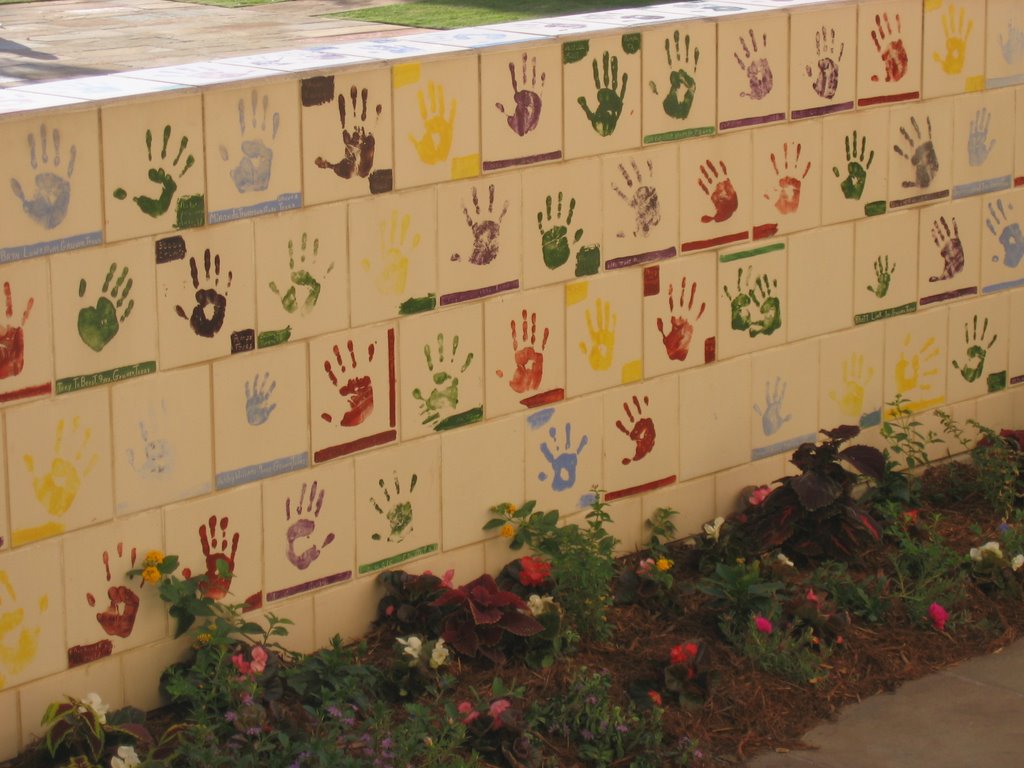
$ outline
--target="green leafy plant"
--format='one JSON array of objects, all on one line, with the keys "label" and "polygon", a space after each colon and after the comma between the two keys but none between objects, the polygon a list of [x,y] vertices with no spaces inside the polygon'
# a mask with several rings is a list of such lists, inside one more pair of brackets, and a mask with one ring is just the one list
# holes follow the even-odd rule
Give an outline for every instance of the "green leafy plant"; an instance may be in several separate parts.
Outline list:
[{"label": "green leafy plant", "polygon": [[756,560],[749,563],[742,561],[731,564],[717,563],[713,573],[700,579],[696,586],[699,591],[712,597],[711,607],[719,616],[719,625],[727,638],[733,635],[735,626],[747,623],[750,616],[759,613],[769,613],[775,601],[775,595],[785,587],[784,582],[764,579],[760,561]]},{"label": "green leafy plant", "polygon": [[815,634],[813,628],[797,622],[783,625],[765,616],[756,615],[744,625],[737,627],[731,641],[739,650],[759,667],[765,671],[799,683],[815,682],[828,674],[821,664],[831,655],[831,648]]},{"label": "green leafy plant", "polygon": [[938,603],[948,608],[952,608],[962,603],[966,596],[965,572],[963,568],[963,557],[948,545],[937,530],[936,520],[929,521],[919,514],[914,526],[894,527],[890,530],[898,549],[889,556],[891,579],[891,597],[902,605],[908,616],[925,617],[931,604]]},{"label": "green leafy plant", "polygon": [[831,595],[839,608],[871,623],[879,623],[885,618],[888,608],[885,594],[888,588],[888,578],[882,574],[867,575],[856,577],[851,573],[848,564],[837,561],[827,561],[820,564],[811,575],[811,583],[821,590]]},{"label": "green leafy plant", "polygon": [[450,576],[443,579],[428,573],[416,575],[399,570],[381,572],[377,582],[385,588],[385,595],[378,604],[377,625],[394,627],[398,632],[416,632],[434,636],[439,636],[445,611],[432,603],[451,588]]},{"label": "green leafy plant", "polygon": [[703,705],[710,689],[709,678],[710,669],[707,647],[702,641],[689,641],[672,647],[669,654],[669,662],[663,672],[665,690],[675,695],[680,705],[694,708]]}]

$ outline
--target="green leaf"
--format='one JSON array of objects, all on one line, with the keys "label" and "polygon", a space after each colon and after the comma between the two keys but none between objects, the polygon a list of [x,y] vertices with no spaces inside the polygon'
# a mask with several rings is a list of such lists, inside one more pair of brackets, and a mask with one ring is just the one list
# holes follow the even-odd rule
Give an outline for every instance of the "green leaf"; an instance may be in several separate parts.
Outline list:
[{"label": "green leaf", "polygon": [[492,530],[496,528],[502,527],[507,521],[503,518],[495,518],[486,522],[483,527],[483,530],[487,531]]}]

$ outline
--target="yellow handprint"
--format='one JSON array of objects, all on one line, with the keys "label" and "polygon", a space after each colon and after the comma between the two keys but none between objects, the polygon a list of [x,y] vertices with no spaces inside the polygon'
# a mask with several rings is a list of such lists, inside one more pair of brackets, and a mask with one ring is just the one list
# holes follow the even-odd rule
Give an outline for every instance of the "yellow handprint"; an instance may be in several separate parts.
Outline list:
[{"label": "yellow handprint", "polygon": [[[409,261],[406,248],[406,239],[410,228],[411,216],[407,213],[400,216],[398,210],[391,210],[390,228],[385,220],[380,222],[380,242],[379,271],[375,277],[376,288],[381,294],[398,295],[405,292],[408,275]],[[421,242],[420,233],[414,233],[408,245],[410,251],[415,250]],[[364,271],[371,271],[371,260],[365,257],[360,263]]]},{"label": "yellow handprint", "polygon": [[617,314],[612,314],[610,303],[597,299],[595,303],[595,312],[597,316],[597,323],[596,328],[589,308],[585,313],[590,342],[589,350],[586,342],[581,341],[579,346],[582,352],[588,355],[588,360],[592,369],[596,371],[607,370],[611,367],[614,355],[615,333],[617,322]]},{"label": "yellow handprint", "polygon": [[[448,118],[444,118],[445,102],[443,86],[428,80],[426,97],[422,89],[418,95],[419,109],[424,129],[422,138],[418,139],[410,132],[409,137],[422,161],[430,165],[434,165],[447,159],[451,148],[457,101],[452,99],[450,112]],[[427,98],[429,98],[429,114],[427,107]]]},{"label": "yellow handprint", "polygon": [[853,353],[849,360],[843,362],[843,389],[841,394],[834,389],[829,392],[829,398],[836,403],[843,415],[855,420],[859,419],[863,413],[865,388],[874,376],[874,369],[869,366],[865,375],[863,354]]},{"label": "yellow handprint", "polygon": [[933,376],[938,374],[938,367],[922,370],[922,365],[926,365],[940,354],[940,350],[935,346],[935,337],[928,338],[917,352],[908,359],[905,353],[911,345],[911,334],[907,334],[904,340],[904,348],[896,365],[895,376],[898,394],[905,394],[916,388],[925,391],[932,389],[930,384],[921,381],[921,377]]},{"label": "yellow handprint", "polygon": [[955,10],[955,6],[951,3],[949,7],[948,18],[943,15],[942,20],[946,50],[944,56],[937,52],[933,52],[933,59],[939,63],[945,73],[952,75],[959,74],[963,68],[967,41],[973,28],[973,20],[968,19],[965,28],[965,6],[961,5],[958,18]]},{"label": "yellow handprint", "polygon": [[[80,417],[74,416],[71,422],[71,436],[77,435],[81,429],[81,440],[73,454],[65,450],[64,432],[66,425],[64,418],[58,421],[55,432],[54,455],[49,468],[43,475],[32,477],[34,495],[50,515],[60,517],[67,513],[77,498],[83,478],[90,474],[98,459],[98,454],[94,453],[82,463],[93,431],[87,427],[82,430]],[[36,470],[35,457],[25,453],[23,459],[29,472],[35,474]],[[64,529],[60,524],[51,523],[46,530],[59,533]],[[31,540],[28,531],[18,531],[16,538]],[[40,529],[41,535],[50,535]],[[57,530],[52,531],[53,525]]]},{"label": "yellow handprint", "polygon": [[[0,586],[4,587],[0,594],[0,669],[15,675],[34,659],[38,650],[39,627],[28,628],[24,627],[25,612],[23,608],[13,608],[9,610],[2,610],[6,600],[13,604],[18,599],[6,571],[0,571]],[[6,680],[4,675],[0,674],[0,691],[6,686]],[[43,598],[40,602],[40,610],[45,610],[47,599]],[[11,635],[10,643],[5,639]],[[12,634],[21,629],[17,636]]]}]

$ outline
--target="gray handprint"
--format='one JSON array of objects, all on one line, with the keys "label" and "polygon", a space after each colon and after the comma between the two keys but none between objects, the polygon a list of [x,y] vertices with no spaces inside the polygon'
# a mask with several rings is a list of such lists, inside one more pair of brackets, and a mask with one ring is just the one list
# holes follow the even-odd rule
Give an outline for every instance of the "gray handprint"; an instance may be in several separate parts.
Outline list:
[{"label": "gray handprint", "polygon": [[[308,540],[314,535],[326,492],[322,489],[318,490],[318,482],[314,480],[309,488],[308,507],[306,503],[307,484],[303,481],[299,499],[294,509],[295,521],[290,524],[286,531],[287,548],[285,554],[290,563],[300,570],[306,570],[319,558],[325,548],[335,540],[335,535],[332,531],[326,535],[319,547]],[[292,520],[292,501],[289,497],[285,504],[287,522]],[[309,542],[309,546],[300,552],[296,551],[296,544]]]},{"label": "gray handprint", "polygon": [[[994,206],[991,201],[987,205],[990,214],[985,217],[985,224],[987,228],[993,235],[997,236],[1003,248],[1002,261],[1007,268],[1016,268],[1024,257],[1024,235],[1019,221],[1009,221],[1007,210],[1012,212],[1014,208],[1012,204],[1004,204],[1002,198],[997,198]],[[992,255],[992,262],[1000,262],[1000,255]]]},{"label": "gray handprint", "polygon": [[[47,229],[52,229],[60,225],[66,216],[70,200],[70,178],[73,174],[76,156],[76,146],[72,145],[69,152],[65,177],[53,172],[61,169],[61,135],[58,128],[51,131],[53,152],[52,159],[52,170],[40,170],[35,176],[36,193],[29,200],[18,180],[11,178],[10,183],[13,193],[21,202],[23,210],[33,221]],[[39,131],[38,149],[35,134],[30,133],[27,138],[31,166],[33,170],[39,170],[40,166],[51,163],[47,126],[41,123]]]},{"label": "gray handprint", "polygon": [[167,415],[166,401],[160,400],[159,412],[151,407],[148,419],[137,422],[142,448],[139,452],[132,448],[127,449],[128,461],[133,470],[143,477],[165,474],[174,468],[174,453],[172,444],[162,436]]},{"label": "gray handprint", "polygon": [[276,407],[276,403],[271,403],[270,399],[277,385],[276,380],[271,381],[267,387],[270,374],[267,370],[260,381],[258,373],[254,375],[251,387],[248,381],[245,382],[245,406],[247,422],[252,426],[258,426],[264,424],[269,418],[271,414]]},{"label": "gray handprint", "polygon": [[901,126],[899,131],[904,140],[906,147],[895,144],[893,148],[896,154],[910,162],[914,173],[914,179],[901,181],[904,188],[918,187],[923,189],[929,187],[939,169],[939,162],[932,139],[932,129],[930,117],[926,117],[927,136],[925,140],[916,117],[912,116],[910,122],[914,133],[913,137],[905,126]]},{"label": "gray handprint", "polygon": [[765,381],[765,406],[763,410],[758,403],[753,406],[754,410],[761,419],[763,435],[768,436],[775,434],[784,424],[792,418],[790,414],[783,416],[782,411],[782,401],[784,400],[787,384],[781,380],[781,377],[775,377],[774,389],[769,382]]},{"label": "gray handprint", "polygon": [[[250,100],[249,115],[247,115],[246,99],[240,98],[238,102],[238,113],[241,141],[241,156],[236,167],[230,171],[231,178],[238,192],[262,191],[268,188],[272,172],[273,150],[267,146],[267,140],[272,143],[278,132],[280,125],[280,113],[276,112],[270,113],[269,98],[265,93],[261,100],[258,93],[254,88]],[[227,148],[222,144],[218,149],[222,160],[228,161],[230,156]],[[247,130],[252,137],[246,138]]]},{"label": "gray handprint", "polygon": [[988,133],[991,116],[986,107],[981,107],[976,113],[970,124],[970,130],[968,140],[968,158],[970,166],[980,166],[986,161],[996,142],[995,138],[988,142]]},{"label": "gray handprint", "polygon": [[571,488],[575,485],[577,474],[578,458],[589,441],[588,435],[582,435],[574,451],[572,445],[571,423],[566,422],[564,429],[564,440],[560,446],[556,427],[549,428],[548,433],[551,440],[551,445],[546,441],[540,445],[540,451],[550,466],[550,473],[546,470],[539,473],[538,478],[544,482],[550,478],[552,490],[559,492]]},{"label": "gray handprint", "polygon": [[[656,189],[652,186],[644,183],[644,175],[634,158],[630,162],[634,174],[630,175],[624,165],[620,163],[618,169],[624,180],[626,189],[624,190],[613,181],[611,185],[612,189],[632,210],[634,217],[633,237],[647,237],[661,221],[660,207]],[[654,174],[652,161],[646,160],[648,178]],[[620,231],[616,237],[625,238],[625,232]]]}]

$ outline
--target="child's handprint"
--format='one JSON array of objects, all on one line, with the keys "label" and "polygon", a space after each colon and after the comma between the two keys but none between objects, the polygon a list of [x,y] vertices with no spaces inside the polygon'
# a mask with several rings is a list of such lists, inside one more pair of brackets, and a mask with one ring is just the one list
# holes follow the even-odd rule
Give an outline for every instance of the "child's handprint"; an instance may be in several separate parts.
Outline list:
[{"label": "child's handprint", "polygon": [[[19,605],[14,587],[6,571],[0,570],[0,586],[4,587],[0,595],[0,670],[14,674],[20,672],[27,664],[33,660],[38,652],[38,644],[41,627],[39,623],[32,627],[26,626],[26,610]],[[45,597],[38,602],[40,612],[45,611],[47,603]],[[0,675],[0,687],[4,686],[5,682],[3,675]],[[5,600],[8,604],[8,610],[3,610]],[[7,640],[8,635],[12,640]]]},{"label": "child's handprint", "polygon": [[[237,105],[241,140],[240,150],[241,156],[236,167],[229,172],[236,189],[239,193],[267,190],[270,182],[272,170],[273,150],[268,144],[272,144],[280,127],[280,112],[270,112],[269,96],[265,93],[261,100],[256,89],[251,92],[249,113],[247,117],[246,99],[240,98]],[[229,151],[224,145],[220,145],[219,152],[221,159],[226,162],[229,160]],[[245,138],[248,129],[256,136],[252,138]]]},{"label": "child's handprint", "polygon": [[198,532],[205,561],[206,573],[199,587],[204,596],[216,600],[224,598],[229,592],[234,573],[236,555],[240,536],[236,530],[230,538],[230,554],[226,554],[229,545],[228,534],[229,518],[223,515],[218,522],[216,515],[211,515],[206,525],[201,526]]},{"label": "child's handprint", "polygon": [[[140,602],[139,598],[135,591],[125,586],[110,586],[107,591],[109,606],[96,614],[96,619],[107,635],[123,638],[129,637],[133,630]],[[118,569],[125,572],[135,566],[137,555],[136,548],[132,547],[128,552],[128,562]],[[112,580],[109,551],[103,550],[102,558],[107,583]],[[116,552],[119,558],[125,558],[126,552],[123,543],[119,542],[116,546]],[[86,601],[90,607],[96,607],[96,598],[92,593],[86,592]]]},{"label": "child's handprint", "polygon": [[[400,215],[398,210],[391,210],[390,226],[384,221],[380,221],[380,247],[378,257],[378,270],[374,283],[379,292],[386,295],[400,295],[405,292],[409,266],[409,256],[420,246],[421,238],[420,233],[414,233],[407,245],[406,241],[411,223],[411,215],[407,213]],[[373,266],[369,257],[360,260],[362,270],[369,272]]]},{"label": "child's handprint", "polygon": [[[373,383],[370,376],[356,376],[356,369],[358,364],[354,351],[354,342],[350,339],[347,343],[349,362],[345,362],[341,351],[336,343],[333,347],[334,357],[342,377],[351,370],[351,375],[342,384],[329,359],[323,363],[326,374],[341,396],[346,399],[346,410],[339,420],[339,425],[347,427],[356,426],[364,422],[373,413],[374,403]],[[371,342],[367,348],[367,364],[373,361],[376,345]],[[328,423],[334,423],[334,417],[325,411],[320,417]]]},{"label": "child's handprint", "polygon": [[590,343],[589,349],[586,342],[581,341],[579,345],[581,352],[587,355],[589,364],[594,371],[608,370],[611,366],[614,357],[615,335],[617,323],[617,314],[612,314],[610,303],[601,299],[595,299],[595,313],[597,317],[596,327],[589,308],[585,310],[585,315]]},{"label": "child's handprint", "polygon": [[1013,66],[1019,63],[1024,56],[1024,27],[1017,26],[1012,18],[1007,23],[1007,28],[1006,37],[1004,38],[1001,32],[999,35],[999,41],[1000,51],[1005,64]]},{"label": "child's handprint", "polygon": [[721,222],[728,220],[738,208],[738,197],[730,178],[724,161],[719,161],[720,174],[710,159],[700,166],[701,177],[697,181],[700,188],[707,195],[714,207],[715,211],[713,215],[701,215],[701,223],[708,223],[712,221]]},{"label": "child's handprint", "polygon": [[[875,23],[876,29],[871,31],[871,37],[884,65],[884,82],[899,82],[907,72],[909,61],[908,55],[901,36],[901,19],[898,13],[894,15],[896,26],[895,35],[887,13],[883,11],[882,15],[875,14]],[[880,79],[879,75],[871,75],[871,80],[877,83]]]},{"label": "child's handprint", "polygon": [[277,385],[276,380],[270,381],[268,388],[270,373],[266,370],[261,381],[258,373],[254,374],[251,386],[247,380],[244,384],[245,396],[245,408],[247,423],[252,426],[259,426],[267,422],[271,414],[276,408],[276,403],[271,403],[270,400]]},{"label": "child's handprint", "polygon": [[[840,186],[846,200],[860,200],[866,184],[867,170],[871,167],[875,154],[873,149],[869,152],[865,163],[866,137],[862,136],[859,151],[857,145],[858,135],[855,129],[851,135],[845,138],[847,165],[847,177],[841,181]],[[833,172],[836,178],[841,178],[841,173],[838,167],[833,166]]]},{"label": "child's handprint", "polygon": [[[521,345],[516,330],[516,324],[514,320],[510,322],[513,351],[516,368],[509,382],[510,388],[517,393],[521,394],[538,389],[543,378],[544,352],[549,336],[550,329],[545,327],[542,332],[540,348],[537,348],[537,312],[529,313],[529,326],[527,309],[522,309]],[[504,376],[503,371],[495,371],[499,377]]]},{"label": "child's handprint", "polygon": [[[304,508],[307,485],[303,481],[299,499],[295,507],[295,521],[290,524],[286,531],[286,556],[290,563],[300,570],[306,570],[318,559],[324,549],[337,538],[333,532],[327,534],[319,547],[315,544],[309,541],[316,529],[318,518],[322,508],[325,494],[323,489],[318,490],[318,481],[313,481],[310,487],[309,504]],[[285,506],[287,522],[292,519],[291,498],[287,498]],[[303,550],[297,553],[296,546],[300,539],[310,545]]]},{"label": "child's handprint", "polygon": [[952,363],[953,367],[958,370],[965,381],[971,383],[979,379],[983,372],[987,351],[991,348],[998,338],[998,334],[994,334],[986,346],[985,342],[989,322],[988,317],[984,318],[980,336],[978,332],[978,316],[974,314],[972,324],[964,323],[964,332],[966,348],[966,361],[962,364],[955,360]]},{"label": "child's handprint", "polygon": [[931,377],[938,374],[938,368],[933,368],[922,371],[922,365],[929,365],[941,352],[935,344],[935,338],[928,338],[921,347],[908,358],[906,354],[910,348],[912,338],[911,334],[907,334],[904,339],[903,346],[895,370],[895,380],[898,394],[905,394],[919,386],[923,390],[931,390],[931,384],[921,382],[921,376]]},{"label": "child's handprint", "polygon": [[430,80],[427,85],[427,92],[429,99],[429,114],[426,98],[422,89],[418,94],[419,111],[423,124],[423,136],[418,140],[411,132],[408,136],[422,162],[432,165],[442,162],[448,158],[452,143],[457,102],[453,98],[448,118],[444,117],[445,105],[444,87]]},{"label": "child's handprint", "polygon": [[753,29],[749,29],[750,46],[741,35],[739,40],[745,59],[740,58],[738,51],[734,53],[734,57],[742,71],[746,74],[750,91],[738,94],[754,100],[761,100],[770,94],[773,88],[773,75],[769,61],[766,57],[767,43],[767,33],[761,33],[763,51],[759,49]]},{"label": "child's handprint", "polygon": [[[656,326],[661,336],[665,351],[669,359],[681,362],[686,360],[693,337],[694,327],[688,316],[693,312],[697,287],[696,280],[691,284],[688,304],[686,297],[687,279],[684,275],[681,282],[679,297],[679,315],[675,314],[675,303],[673,293],[673,286],[669,284],[668,293],[669,317],[670,330],[666,334],[664,320],[659,316],[656,321]],[[693,322],[700,320],[706,310],[706,303],[702,301]]]},{"label": "child's handprint", "polygon": [[[334,163],[319,156],[315,160],[315,165],[319,168],[333,171],[339,178],[350,179],[355,175],[361,178],[368,177],[373,167],[375,148],[375,138],[371,128],[367,126],[368,88],[363,88],[360,92],[356,85],[352,85],[350,90],[351,108],[351,131],[347,126],[346,103],[344,94],[339,94],[337,99],[344,151],[344,157]],[[382,113],[382,105],[378,103],[374,109],[375,119],[379,120]],[[362,106],[360,110],[358,100],[361,95]]]},{"label": "child's handprint", "polygon": [[[141,195],[131,198],[141,212],[153,218],[157,218],[168,211],[178,187],[178,183],[174,176],[174,172],[182,158],[188,145],[189,140],[187,136],[182,136],[177,153],[172,159],[170,171],[163,167],[168,156],[167,152],[172,130],[171,125],[164,125],[158,167],[151,167],[147,173],[148,180],[159,187],[159,195],[155,197]],[[153,164],[153,133],[151,129],[147,129],[145,136],[148,163]],[[185,175],[195,163],[195,157],[190,153],[177,176],[178,180]],[[118,201],[128,198],[125,188],[117,187],[112,194]]]},{"label": "child's handprint", "polygon": [[[661,214],[657,191],[654,187],[644,183],[642,172],[635,159],[630,161],[633,172],[632,177],[622,164],[618,164],[618,169],[624,180],[629,195],[613,181],[611,185],[612,189],[632,210],[634,217],[633,237],[647,237],[661,221]],[[652,161],[646,160],[648,176],[653,175],[654,171]],[[620,231],[616,237],[625,238],[625,233]]]},{"label": "child's handprint", "polygon": [[628,428],[621,419],[615,421],[616,428],[634,442],[634,452],[632,457],[623,457],[621,463],[625,465],[642,460],[653,450],[656,439],[655,425],[650,417],[642,416],[643,407],[649,405],[649,397],[643,396],[643,406],[639,398],[635,395],[631,397],[635,412],[631,410],[628,402],[623,402],[623,408],[629,423]]},{"label": "child's handprint", "polygon": [[24,327],[34,304],[34,297],[29,297],[22,315],[20,325],[15,325],[13,319],[13,301],[11,287],[9,281],[4,281],[3,288],[5,303],[5,323],[0,326],[0,380],[19,375],[24,367],[25,344],[24,339]]},{"label": "child's handprint", "polygon": [[166,424],[167,412],[166,402],[161,400],[159,413],[151,407],[148,421],[138,421],[138,428],[143,448],[137,454],[134,448],[127,449],[128,462],[138,474],[144,477],[162,474],[171,470],[174,465],[174,453],[172,444],[162,436]]},{"label": "child's handprint", "polygon": [[890,266],[889,254],[884,254],[884,264],[882,255],[878,256],[874,264],[874,269],[876,277],[876,282],[874,286],[868,284],[867,289],[879,298],[886,296],[890,287],[892,276],[896,268],[895,260]]},{"label": "child's handprint", "polygon": [[918,187],[923,189],[929,187],[939,169],[939,163],[932,139],[932,129],[930,117],[926,117],[927,139],[924,139],[916,117],[912,116],[910,122],[915,135],[913,137],[905,126],[900,126],[899,131],[905,142],[906,148],[894,143],[893,150],[910,163],[914,172],[914,179],[901,181],[904,188]]},{"label": "child's handprint", "polygon": [[[552,216],[552,195],[547,195],[545,204],[548,228],[545,228],[544,212],[540,210],[537,214],[538,229],[541,235],[541,244],[544,263],[550,269],[555,269],[566,263],[570,255],[570,244],[568,238],[568,228],[571,224],[576,203],[575,197],[570,198],[567,217],[562,224],[563,194],[560,190],[557,195],[557,210],[553,221]],[[573,244],[578,243],[584,232],[580,227],[574,234]]]},{"label": "child's handprint", "polygon": [[[472,233],[474,242],[468,262],[475,265],[485,265],[491,263],[499,254],[501,223],[508,210],[509,201],[505,200],[501,212],[495,221],[493,213],[495,194],[495,187],[492,183],[488,188],[488,200],[486,214],[488,218],[483,218],[477,188],[473,186],[471,193],[475,216],[471,214],[464,203],[463,211],[466,222]],[[462,261],[462,256],[458,252],[451,256],[451,261]]]},{"label": "child's handprint", "polygon": [[766,274],[757,277],[751,286],[752,267],[748,266],[745,272],[741,266],[737,271],[736,296],[731,293],[728,286],[723,286],[724,294],[730,301],[731,326],[734,330],[746,331],[751,338],[761,335],[771,335],[782,326],[781,305],[778,297],[773,295],[773,288],[777,287],[777,280],[770,280]]},{"label": "child's handprint", "polygon": [[832,99],[837,91],[839,80],[839,63],[843,58],[845,43],[841,42],[839,48],[838,55],[836,55],[835,40],[835,29],[823,27],[815,33],[817,61],[816,68],[809,64],[805,66],[806,76],[814,78],[812,88],[817,95],[826,99]]},{"label": "child's handprint", "polygon": [[597,103],[596,109],[591,110],[585,96],[578,97],[577,101],[583,110],[594,131],[601,136],[609,136],[614,132],[622,111],[629,73],[623,73],[621,90],[618,90],[618,58],[605,51],[602,58],[603,66],[603,79],[596,58],[592,60],[594,84],[597,89],[596,97]]},{"label": "child's handprint", "polygon": [[[70,449],[65,443],[64,438],[66,423],[63,418],[58,420],[55,430],[53,457],[48,470],[42,476],[34,476],[32,482],[35,497],[44,507],[48,514],[59,517],[68,512],[74,503],[80,490],[83,479],[90,474],[99,458],[98,452],[86,457],[92,433],[92,428],[82,426],[80,417],[74,416],[71,422],[71,432],[67,443],[80,436],[76,446]],[[23,460],[29,473],[34,475],[36,471],[35,457],[25,453]]]},{"label": "child's handprint", "polygon": [[843,388],[841,392],[834,390],[829,390],[829,398],[836,403],[844,415],[854,420],[859,420],[863,412],[865,392],[865,388],[874,376],[874,369],[868,365],[865,373],[864,358],[863,354],[853,353],[848,361],[844,359],[843,366]]},{"label": "child's handprint", "polygon": [[[387,523],[389,531],[387,538],[388,542],[397,543],[402,542],[413,529],[413,508],[411,499],[403,497],[397,471],[394,471],[394,494],[389,490],[384,479],[380,477],[378,484],[384,496],[384,504],[389,507],[386,512],[374,497],[370,499],[372,505]],[[411,474],[408,490],[405,495],[411,497],[416,487],[418,479],[417,474]],[[378,533],[374,533],[371,538],[377,542],[383,537]]]},{"label": "child's handprint", "polygon": [[[415,388],[412,393],[414,398],[420,401],[420,409],[424,424],[440,421],[442,411],[453,411],[458,406],[459,398],[458,388],[459,378],[449,371],[457,365],[456,357],[458,352],[459,336],[453,335],[450,353],[446,360],[445,353],[444,333],[439,333],[437,337],[437,358],[436,369],[430,345],[424,345],[424,354],[433,385],[433,390],[425,397],[420,388]],[[472,363],[474,355],[471,351],[466,356],[462,365],[458,369],[457,374],[464,373]]]},{"label": "child's handprint", "polygon": [[973,28],[973,20],[968,20],[965,27],[966,6],[961,5],[959,14],[957,18],[954,4],[950,2],[948,16],[942,16],[942,22],[945,39],[945,54],[941,55],[937,51],[933,53],[933,60],[938,62],[945,73],[951,75],[959,74],[963,68],[967,41]]},{"label": "child's handprint", "polygon": [[[134,281],[128,277],[128,267],[124,266],[115,281],[114,277],[117,269],[116,263],[111,263],[102,286],[102,294],[97,300],[95,307],[88,305],[80,309],[77,320],[77,327],[80,338],[88,347],[97,352],[101,351],[116,335],[134,307],[134,299],[128,299]],[[81,278],[79,285],[79,297],[84,298],[87,285],[85,278]]]},{"label": "child's handprint", "polygon": [[221,259],[218,253],[213,259],[213,273],[211,277],[211,249],[204,249],[204,288],[200,288],[200,277],[195,257],[189,259],[191,279],[195,294],[196,304],[190,315],[179,305],[175,305],[175,311],[178,316],[189,321],[190,327],[197,336],[212,338],[221,330],[226,316],[227,295],[232,283],[233,273],[229,270],[223,294],[220,290]]},{"label": "child's handprint", "polygon": [[786,215],[795,212],[799,209],[802,181],[810,170],[810,161],[807,161],[802,173],[799,178],[792,174],[798,173],[802,144],[796,143],[791,172],[789,150],[790,144],[786,141],[783,146],[784,164],[780,172],[775,152],[770,153],[771,163],[777,179],[775,188],[771,194],[764,194],[764,198],[770,201],[775,198],[773,204],[780,214]]},{"label": "child's handprint", "polygon": [[781,407],[788,383],[782,381],[780,377],[776,377],[773,390],[769,382],[765,381],[765,406],[763,410],[759,404],[754,404],[753,409],[761,419],[762,431],[765,436],[770,436],[776,433],[791,418],[790,414],[783,416]]},{"label": "child's handprint", "polygon": [[944,268],[940,275],[929,277],[929,283],[949,279],[963,270],[965,262],[965,254],[959,234],[956,218],[952,217],[953,226],[952,231],[944,216],[940,216],[939,220],[933,221],[932,230],[933,241],[939,249],[944,262]]},{"label": "child's handprint", "polygon": [[986,107],[982,107],[976,113],[970,124],[970,130],[968,140],[968,158],[970,166],[980,166],[986,161],[996,142],[995,138],[988,142],[988,134],[991,117]]},{"label": "child's handprint", "polygon": [[[43,170],[36,173],[34,180],[36,188],[34,195],[29,200],[18,180],[11,178],[10,183],[13,193],[21,202],[23,211],[35,222],[46,229],[52,229],[60,225],[66,217],[70,201],[70,179],[74,171],[77,148],[72,144],[69,154],[65,177],[53,171],[60,171],[61,159],[61,135],[59,129],[52,129],[53,154],[52,163],[53,170]],[[38,154],[35,135],[31,133],[27,137],[30,163],[33,170],[37,171],[41,164],[50,163],[47,129],[46,124],[40,124]]]},{"label": "child's handprint", "polygon": [[[1003,248],[1002,261],[1004,266],[1011,268],[1016,268],[1024,257],[1024,235],[1019,221],[1009,221],[1007,211],[1013,212],[1014,208],[1013,204],[1004,204],[1002,198],[998,198],[995,203],[987,202],[989,215],[985,217],[985,225],[992,235],[997,236]],[[992,256],[992,262],[999,262],[1001,257],[997,254]]]},{"label": "child's handprint", "polygon": [[[536,56],[532,57],[530,81],[527,79],[528,53],[522,52],[522,80],[524,88],[520,90],[516,75],[515,62],[509,62],[509,69],[513,90],[514,109],[507,110],[502,103],[498,102],[494,105],[500,113],[505,114],[508,126],[519,136],[524,136],[536,128],[540,120],[542,105],[541,95],[545,81],[545,73],[540,73],[540,87],[537,86],[537,65]],[[530,89],[525,87],[529,81]]]},{"label": "child's handprint", "polygon": [[545,470],[539,473],[538,478],[545,482],[550,475],[552,490],[559,492],[572,488],[576,481],[579,456],[589,441],[588,435],[582,435],[574,451],[572,447],[571,426],[567,421],[564,428],[564,441],[560,447],[556,427],[550,427],[548,431],[551,441],[551,445],[546,441],[541,444],[540,451],[550,466],[550,472]]},{"label": "child's handprint", "polygon": [[[690,34],[684,36],[685,58],[680,53],[680,30],[674,30],[673,35],[675,59],[672,55],[672,45],[669,39],[665,39],[666,58],[670,72],[668,90],[662,101],[663,112],[670,117],[684,121],[689,116],[696,93],[696,82],[694,78],[699,62],[700,49],[694,45],[692,67],[693,73],[689,72],[690,62]],[[648,83],[654,95],[660,95],[656,83],[652,80]]]},{"label": "child's handprint", "polygon": [[[290,279],[291,284],[282,295],[275,281],[270,281],[269,286],[273,293],[279,297],[283,309],[290,314],[297,311],[302,315],[308,315],[315,308],[320,296],[321,284],[306,267],[308,238],[307,233],[303,232],[301,236],[300,245],[299,268],[296,269],[293,240],[289,239],[288,244]],[[309,269],[316,263],[320,243],[318,238],[313,238],[312,253],[309,259]],[[324,279],[334,269],[333,261],[324,272]],[[305,298],[300,301],[298,294],[299,289],[305,292]]]}]

